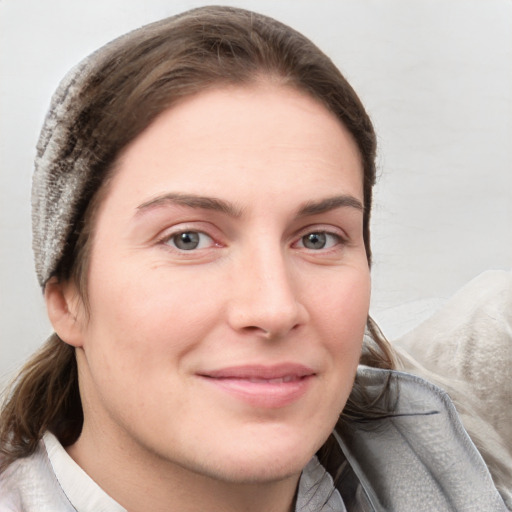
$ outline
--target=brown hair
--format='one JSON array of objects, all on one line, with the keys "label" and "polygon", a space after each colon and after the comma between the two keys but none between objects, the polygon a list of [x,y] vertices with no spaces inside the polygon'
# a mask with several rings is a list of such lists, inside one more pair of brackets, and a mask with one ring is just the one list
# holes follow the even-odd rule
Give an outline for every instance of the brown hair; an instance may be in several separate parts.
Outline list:
[{"label": "brown hair", "polygon": [[[363,231],[368,262],[371,263],[369,222],[375,173],[376,139],[371,121],[355,92],[328,57],[303,35],[268,17],[240,9],[228,7],[203,7],[152,24],[119,38],[104,49],[99,65],[89,74],[80,91],[78,111],[62,158],[73,159],[77,151],[89,151],[93,175],[78,207],[77,220],[66,245],[66,249],[55,274],[59,280],[73,279],[86,303],[86,278],[95,215],[114,163],[121,150],[140,133],[163,111],[183,98],[222,84],[244,85],[267,79],[306,92],[326,106],[350,132],[360,151],[363,168],[364,214]],[[74,350],[54,334],[21,371],[6,401],[0,417],[0,453],[3,459],[0,469],[16,459],[32,453],[45,430],[51,430],[65,446],[74,443],[80,434],[83,420]],[[393,365],[393,356],[390,348],[370,318],[368,328],[372,340],[364,346],[361,363],[390,369]],[[351,416],[362,415],[362,404],[350,399],[344,411]]]}]

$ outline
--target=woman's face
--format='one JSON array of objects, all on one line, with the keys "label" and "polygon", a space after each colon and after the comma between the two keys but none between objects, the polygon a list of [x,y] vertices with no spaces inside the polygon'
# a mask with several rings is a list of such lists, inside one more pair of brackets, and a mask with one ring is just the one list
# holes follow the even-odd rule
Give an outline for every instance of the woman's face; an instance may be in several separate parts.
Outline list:
[{"label": "woman's face", "polygon": [[297,474],[329,435],[347,399],[353,383],[369,306],[370,280],[362,233],[363,215],[362,168],[357,147],[345,128],[319,102],[291,88],[269,84],[250,87],[219,88],[188,98],[159,116],[121,155],[108,192],[98,212],[88,277],[90,317],[80,314],[76,338],[85,416],[83,436],[98,439],[97,457],[108,458],[115,449],[134,460],[158,461],[225,481],[267,481]]}]

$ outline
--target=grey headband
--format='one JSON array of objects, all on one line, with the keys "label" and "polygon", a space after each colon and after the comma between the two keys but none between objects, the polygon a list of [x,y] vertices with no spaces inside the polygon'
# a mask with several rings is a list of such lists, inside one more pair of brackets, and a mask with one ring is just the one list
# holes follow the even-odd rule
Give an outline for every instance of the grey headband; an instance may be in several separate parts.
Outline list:
[{"label": "grey headband", "polygon": [[37,277],[40,285],[44,287],[49,278],[55,273],[67,249],[68,240],[81,214],[80,209],[92,176],[94,164],[97,160],[91,148],[90,140],[85,144],[77,127],[81,109],[81,94],[90,83],[96,71],[115,55],[118,49],[135,38],[142,38],[150,34],[162,22],[158,22],[143,27],[120,37],[101,48],[82,61],[65,76],[54,94],[38,140],[32,186],[32,217],[33,247]]},{"label": "grey headband", "polygon": [[55,271],[63,255],[66,242],[76,219],[76,206],[88,177],[88,159],[86,153],[76,154],[76,158],[71,161],[65,155],[70,144],[70,140],[77,114],[76,109],[77,97],[84,83],[87,79],[90,62],[86,59],[65,76],[54,95],[39,138],[32,184],[32,214],[33,248],[37,278],[42,287]]}]

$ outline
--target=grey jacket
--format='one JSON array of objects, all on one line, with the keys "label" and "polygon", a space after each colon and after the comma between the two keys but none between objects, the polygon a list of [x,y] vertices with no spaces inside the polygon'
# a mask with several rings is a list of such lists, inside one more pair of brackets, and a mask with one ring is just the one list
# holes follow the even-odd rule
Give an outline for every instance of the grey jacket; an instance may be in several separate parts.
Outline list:
[{"label": "grey jacket", "polygon": [[[304,470],[298,489],[296,512],[364,512],[506,512],[506,508],[492,481],[484,462],[463,428],[452,404],[443,391],[418,377],[403,373],[360,367],[356,378],[366,387],[369,399],[381,408],[377,419],[341,420],[330,440]],[[0,477],[0,512],[120,512],[124,510],[102,491],[68,456],[52,435],[48,434],[34,455],[16,462]]]},{"label": "grey jacket", "polygon": [[[338,425],[334,434],[337,442],[333,451],[324,463],[337,485],[348,512],[384,511],[403,512],[473,512],[499,512],[507,510],[492,481],[486,465],[461,424],[454,407],[446,393],[423,379],[409,374],[365,367],[359,367],[357,378],[366,386],[370,400],[376,401],[382,410],[381,418],[364,421],[343,421]],[[388,378],[387,393],[380,394]]]}]

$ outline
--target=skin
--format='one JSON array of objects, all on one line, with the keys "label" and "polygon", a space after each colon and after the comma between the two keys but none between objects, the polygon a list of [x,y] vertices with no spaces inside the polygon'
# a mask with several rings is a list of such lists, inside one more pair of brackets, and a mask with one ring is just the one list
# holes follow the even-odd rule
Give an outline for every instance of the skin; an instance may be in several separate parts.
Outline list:
[{"label": "skin", "polygon": [[[317,101],[287,86],[262,83],[252,86],[214,89],[186,99],[163,114],[121,153],[113,179],[98,214],[88,278],[89,316],[72,284],[52,281],[45,289],[49,315],[60,338],[76,347],[85,420],[82,435],[67,451],[106,492],[130,511],[266,510],[280,512],[293,509],[293,498],[301,470],[330,434],[351,390],[360,353],[370,296],[370,279],[362,232],[362,167],[356,143],[338,120]],[[310,372],[295,387],[282,383],[235,381],[212,378],[214,372],[241,366],[272,373],[285,362],[290,373],[298,365]],[[200,241],[194,250],[194,236]]]}]

